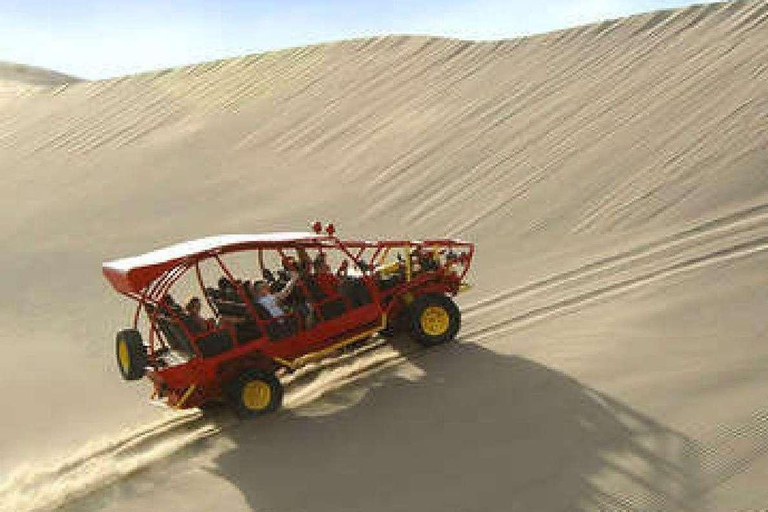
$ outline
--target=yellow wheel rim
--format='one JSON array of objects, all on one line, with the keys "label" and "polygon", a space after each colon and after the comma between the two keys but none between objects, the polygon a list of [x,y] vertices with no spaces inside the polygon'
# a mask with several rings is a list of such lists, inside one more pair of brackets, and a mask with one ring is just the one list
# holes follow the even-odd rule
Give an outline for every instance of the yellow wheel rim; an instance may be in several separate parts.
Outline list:
[{"label": "yellow wheel rim", "polygon": [[124,340],[121,340],[118,345],[118,356],[119,362],[123,371],[127,373],[130,372],[131,366],[131,361],[129,352],[127,344]]},{"label": "yellow wheel rim", "polygon": [[448,312],[442,306],[429,306],[421,313],[420,321],[422,329],[427,335],[434,336],[439,336],[444,334],[448,331],[450,323],[450,318]]},{"label": "yellow wheel rim", "polygon": [[251,410],[263,410],[269,406],[271,399],[272,391],[270,387],[266,382],[258,380],[254,380],[245,385],[242,392],[242,399],[245,406]]}]

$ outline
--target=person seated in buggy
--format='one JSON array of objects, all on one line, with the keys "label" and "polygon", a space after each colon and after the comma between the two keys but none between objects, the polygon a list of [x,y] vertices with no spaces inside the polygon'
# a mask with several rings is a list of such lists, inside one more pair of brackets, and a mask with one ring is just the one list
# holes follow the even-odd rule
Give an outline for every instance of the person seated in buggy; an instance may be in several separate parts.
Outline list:
[{"label": "person seated in buggy", "polygon": [[263,281],[256,281],[252,286],[252,292],[254,299],[266,309],[273,318],[282,317],[288,313],[283,307],[283,303],[287,300],[299,279],[299,274],[295,271],[291,271],[289,280],[281,290],[273,292],[267,282]]},{"label": "person seated in buggy", "polygon": [[313,277],[313,282],[316,283],[320,293],[327,297],[333,297],[338,295],[339,293],[340,280],[331,270],[324,255],[319,254],[313,263],[314,272]]},{"label": "person seated in buggy", "polygon": [[246,292],[254,306],[272,319],[267,328],[268,332],[273,339],[279,339],[295,333],[300,327],[301,321],[306,322],[306,317],[299,319],[293,315],[291,309],[286,305],[299,279],[298,272],[292,272],[288,282],[279,291],[273,291],[268,283],[264,281],[246,282]]},{"label": "person seated in buggy", "polygon": [[185,309],[189,323],[193,326],[196,332],[206,331],[216,326],[213,320],[204,318],[201,315],[201,309],[202,305],[200,297],[192,297],[186,304]]},{"label": "person seated in buggy", "polygon": [[[311,291],[306,288],[311,286],[312,282],[311,269],[311,260],[304,250],[299,250],[299,261],[290,256],[285,257],[282,262],[283,269],[278,271],[280,278],[277,282],[277,286],[272,286],[273,294],[275,290],[283,291],[287,289],[288,283],[282,284],[293,275],[297,276],[297,282],[302,285],[292,287],[281,301],[289,310],[298,312],[300,315],[305,327],[311,327],[316,319],[309,301],[313,299]],[[311,293],[307,298],[307,291]]]}]

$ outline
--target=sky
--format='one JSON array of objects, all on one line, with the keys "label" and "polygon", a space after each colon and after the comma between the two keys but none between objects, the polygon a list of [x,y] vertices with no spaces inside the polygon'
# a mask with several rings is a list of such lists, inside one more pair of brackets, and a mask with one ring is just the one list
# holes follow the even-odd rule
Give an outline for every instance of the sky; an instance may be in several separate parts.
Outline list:
[{"label": "sky", "polygon": [[48,68],[87,79],[101,79],[199,62],[315,43],[378,35],[403,34],[433,35],[480,40],[504,39],[545,32],[638,13],[688,5],[695,0],[397,0],[382,1],[362,0],[190,0],[186,1],[146,0],[101,1],[93,0],[0,0],[0,60]]}]

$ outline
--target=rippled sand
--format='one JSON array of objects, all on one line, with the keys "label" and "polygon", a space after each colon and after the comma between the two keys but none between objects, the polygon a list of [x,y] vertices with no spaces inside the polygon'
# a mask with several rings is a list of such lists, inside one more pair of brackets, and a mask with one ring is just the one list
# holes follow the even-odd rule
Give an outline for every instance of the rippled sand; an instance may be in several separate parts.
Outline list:
[{"label": "rippled sand", "polygon": [[[0,168],[3,172],[2,281],[3,356],[0,360],[0,510],[137,511],[151,507],[190,511],[340,511],[757,510],[768,507],[768,364],[768,128],[768,2],[744,1],[652,13],[521,39],[484,43],[421,37],[383,37],[299,48],[102,81],[28,81],[0,73]],[[424,352],[405,339],[373,345],[307,370],[290,382],[286,408],[272,417],[242,423],[223,412],[213,419],[149,407],[147,383],[123,383],[114,365],[113,337],[130,319],[131,305],[111,291],[99,272],[101,262],[194,237],[223,233],[302,229],[315,218],[333,221],[345,237],[457,236],[477,242],[472,291],[459,297],[465,320],[457,343]]]}]

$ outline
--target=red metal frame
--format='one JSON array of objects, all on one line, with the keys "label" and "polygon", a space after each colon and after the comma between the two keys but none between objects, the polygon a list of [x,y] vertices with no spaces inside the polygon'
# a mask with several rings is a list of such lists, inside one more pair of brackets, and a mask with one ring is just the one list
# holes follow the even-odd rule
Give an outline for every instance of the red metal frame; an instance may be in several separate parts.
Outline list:
[{"label": "red metal frame", "polygon": [[[424,293],[441,293],[454,295],[460,291],[474,254],[474,243],[457,240],[396,240],[379,241],[343,240],[333,235],[332,227],[327,235],[303,236],[292,239],[271,240],[266,236],[256,241],[213,246],[200,251],[176,252],[168,262],[153,260],[148,267],[104,264],[104,274],[116,291],[138,301],[132,324],[137,328],[142,309],[146,311],[149,324],[148,356],[151,367],[147,374],[156,386],[154,396],[167,396],[170,406],[193,407],[221,396],[223,382],[233,373],[250,365],[265,366],[270,372],[280,367],[292,369],[305,359],[351,340],[375,332],[397,317],[413,298]],[[268,325],[280,321],[284,318],[261,319],[244,289],[220,257],[226,254],[245,251],[257,251],[259,269],[264,272],[264,250],[274,250],[285,260],[285,250],[317,250],[322,254],[336,249],[355,264],[357,278],[361,280],[371,296],[371,303],[353,308],[351,298],[341,294],[318,301],[308,301],[320,315],[323,304],[342,298],[346,311],[333,319],[323,319],[309,329],[303,329],[277,342],[268,340]],[[192,333],[178,313],[164,304],[163,299],[177,281],[193,267],[200,290],[213,312],[217,309],[206,292],[200,268],[200,262],[210,259],[216,261],[222,272],[233,285],[247,312],[246,321],[255,322],[262,336],[250,341],[238,340],[235,326],[225,323],[201,333]],[[188,362],[177,366],[163,366],[157,355],[157,346],[168,349],[169,345],[157,323],[160,312],[181,327],[195,354]],[[217,332],[227,332],[233,341],[233,348],[212,357],[204,357],[197,342]],[[404,263],[396,263],[397,285],[381,289],[380,265],[392,250],[403,250]],[[419,258],[430,253],[437,263],[436,269],[424,270]],[[306,298],[312,297],[305,282],[298,283]],[[285,314],[301,323],[298,312]],[[361,259],[370,249],[372,254],[368,263]]]}]

